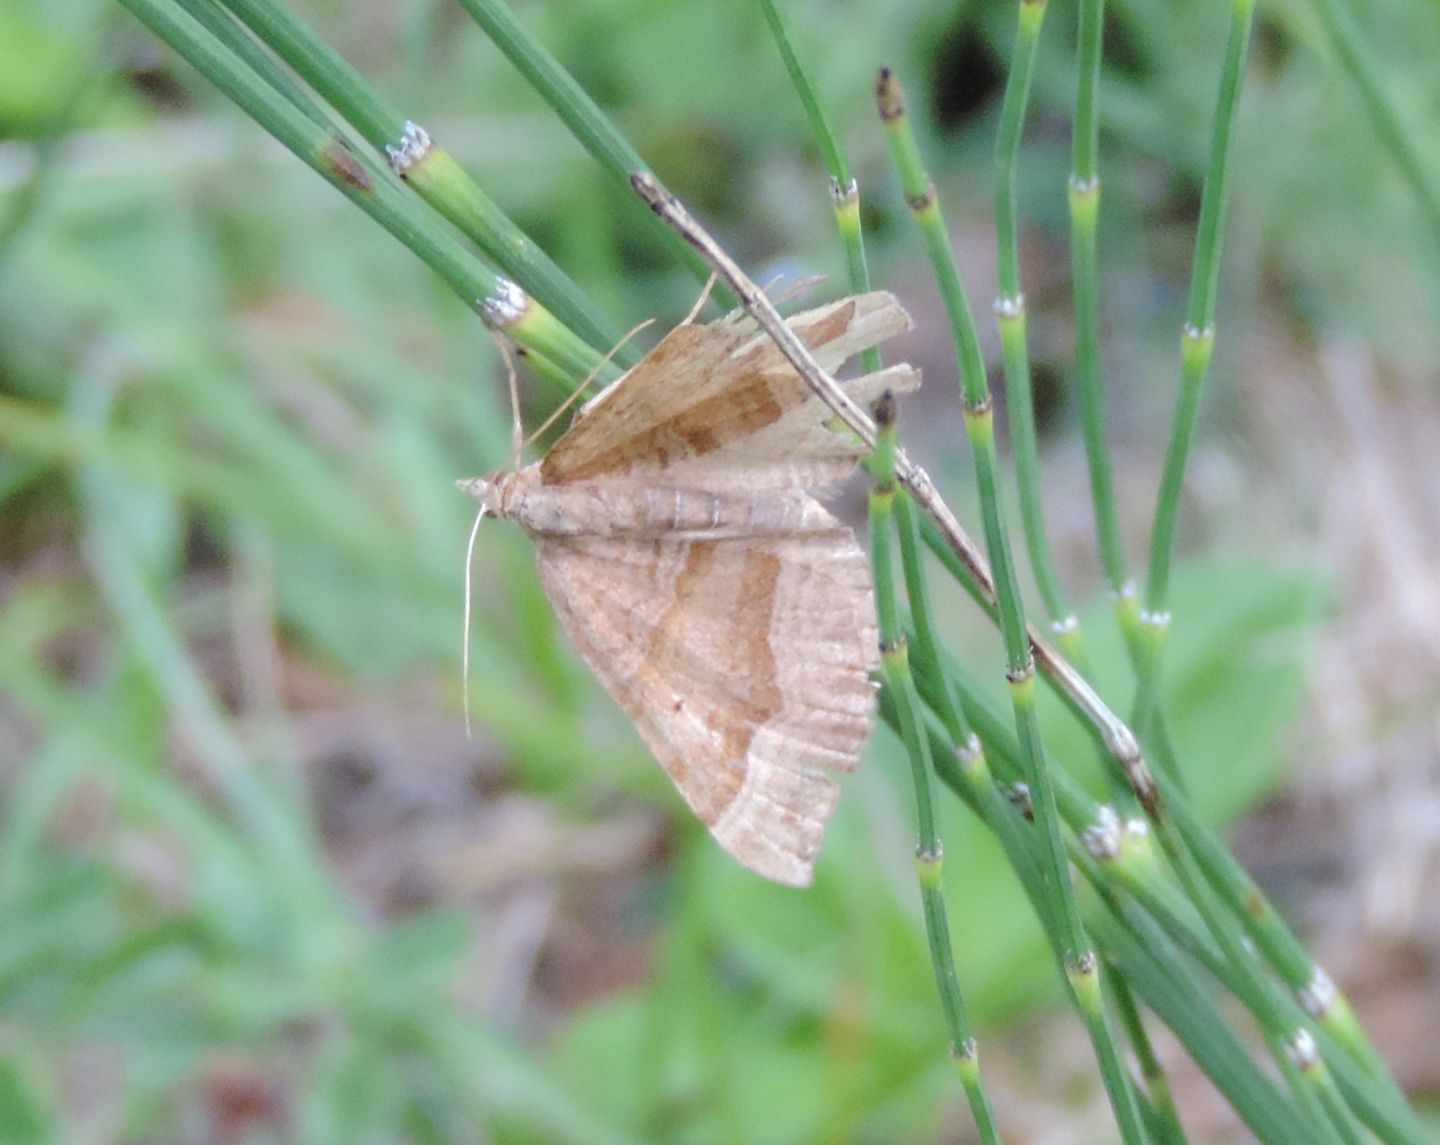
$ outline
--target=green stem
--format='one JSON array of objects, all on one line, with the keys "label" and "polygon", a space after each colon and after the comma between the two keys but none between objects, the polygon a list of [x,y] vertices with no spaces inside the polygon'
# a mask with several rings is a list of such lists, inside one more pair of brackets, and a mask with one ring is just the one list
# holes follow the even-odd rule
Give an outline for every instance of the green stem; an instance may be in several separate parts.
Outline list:
[{"label": "green stem", "polygon": [[1199,404],[1213,352],[1215,308],[1224,220],[1228,196],[1229,162],[1252,24],[1253,0],[1232,0],[1230,27],[1214,117],[1209,163],[1203,190],[1185,327],[1182,336],[1182,384],[1166,456],[1151,538],[1150,564],[1145,597],[1146,611],[1163,614],[1167,607],[1170,565],[1181,488]]},{"label": "green stem", "polygon": [[[1081,865],[1088,877],[1096,869],[1118,883],[1189,952],[1200,959],[1267,1030],[1272,1047],[1285,1059],[1296,1032],[1314,1019],[1325,1059],[1342,1091],[1366,1124],[1385,1139],[1419,1145],[1426,1139],[1413,1114],[1388,1078],[1377,1080],[1319,1014],[1340,1011],[1354,1019],[1325,976],[1309,960],[1242,869],[1193,814],[1184,798],[1176,797],[1166,803],[1209,880],[1223,886],[1227,905],[1233,912],[1241,901],[1251,906],[1245,920],[1264,921],[1269,942],[1284,934],[1299,964],[1279,964],[1286,980],[1307,967],[1313,972],[1309,990],[1297,999],[1275,992],[1254,960],[1230,958],[1208,934],[1208,927],[1166,879],[1146,836],[1113,819],[1060,767],[1052,771],[1062,818],[1104,863],[1098,868]],[[1024,777],[1023,753],[1000,710],[956,663],[946,660],[943,670],[952,680],[998,774],[1007,781]],[[934,709],[935,665],[920,659],[916,666],[927,700]],[[1258,931],[1247,926],[1248,934],[1264,952]],[[1231,932],[1231,950],[1245,944]],[[1210,890],[1200,882],[1202,897]]]},{"label": "green stem", "polygon": [[1103,45],[1104,0],[1080,0],[1078,8],[1076,109],[1072,150],[1072,177],[1078,182],[1089,183],[1098,179],[1099,133],[1098,107]]},{"label": "green stem", "polygon": [[[1232,0],[1232,17],[1213,126],[1210,162],[1203,195],[1183,347],[1182,389],[1168,447],[1152,538],[1152,550],[1142,637],[1136,658],[1140,679],[1132,724],[1143,736],[1148,733],[1159,704],[1162,656],[1170,622],[1166,607],[1173,536],[1181,483],[1213,347],[1219,260],[1228,187],[1229,161],[1253,15],[1251,0]],[[1241,973],[1247,959],[1241,935],[1244,907],[1224,897],[1224,887],[1209,880],[1192,853],[1191,843],[1168,817],[1156,821],[1160,838],[1189,894],[1230,963]],[[1338,1141],[1348,1138],[1345,1119],[1336,1111],[1345,1109],[1317,1055],[1314,1067],[1295,1070],[1289,1061],[1290,1048],[1300,1036],[1313,1045],[1308,1029],[1282,1039],[1285,1009],[1272,1001],[1264,995],[1268,1011],[1261,1025],[1269,1047],[1317,1128]]]},{"label": "green stem", "polygon": [[1074,896],[1035,708],[1035,672],[1021,598],[1001,506],[991,398],[975,322],[959,276],[935,190],[925,170],[910,128],[899,82],[889,70],[882,70],[877,88],[877,102],[906,198],[924,235],[955,337],[966,425],[973,451],[988,553],[994,573],[1013,712],[1026,765],[1026,779],[1043,843],[1049,914],[1061,938],[1060,959],[1073,1001],[1086,1024],[1123,1140],[1138,1143],[1146,1140],[1138,1106],[1104,1008],[1100,965],[1086,935]]},{"label": "green stem", "polygon": [[[1064,595],[1049,544],[1044,520],[1024,298],[1021,280],[1016,195],[1018,158],[1038,41],[1046,9],[1045,0],[1023,0],[1017,5],[1018,17],[1014,51],[1003,101],[995,151],[997,177],[995,199],[999,296],[995,304],[1003,356],[1011,446],[1014,454],[1021,516],[1033,574],[1054,631],[1064,642],[1078,637],[1077,621]],[[1066,644],[1066,654],[1074,659],[1074,645]]]},{"label": "green stem", "polygon": [[852,178],[845,156],[822,108],[812,82],[795,48],[788,20],[774,0],[759,0],[760,8],[766,20],[796,92],[802,103],[816,141],[820,148],[831,177],[842,186],[848,186]]},{"label": "green stem", "polygon": [[[966,426],[973,447],[988,549],[994,571],[998,614],[1006,651],[1007,673],[1021,741],[1031,751],[1027,781],[1048,791],[1049,785],[1039,752],[1038,731],[1033,725],[1033,668],[1003,517],[999,511],[997,468],[993,430],[993,413],[978,335],[950,248],[948,235],[935,190],[926,173],[908,121],[898,79],[887,69],[880,74],[876,97],[905,195],[925,240],[955,338]],[[1037,817],[1050,840],[1050,912],[1064,936],[1066,966],[1073,965],[1087,948],[1077,908],[1067,892],[1069,882],[1054,815],[1043,821],[1049,804],[1043,792],[1033,790]]]},{"label": "green stem", "polygon": [[[1425,1139],[1413,1114],[1388,1077],[1381,1060],[1354,1047],[1359,1026],[1329,980],[1310,960],[1237,863],[1190,808],[1184,793],[1167,783],[1149,790],[1144,804],[1157,828],[1172,814],[1185,845],[1195,855],[1208,880],[1219,888],[1228,911],[1242,919],[1249,935],[1296,994],[1281,1004],[1286,1018],[1273,1031],[1278,1038],[1288,1040],[1293,1029],[1306,1023],[1296,998],[1316,1022],[1326,1058],[1347,1097],[1369,1126],[1397,1140],[1413,1142]],[[1063,770],[1052,771],[1062,815],[1073,830],[1122,856],[1132,856],[1125,865],[1152,874],[1156,869],[1147,838],[1079,792]],[[1038,659],[1078,718],[1091,724],[1094,736],[1139,776],[1144,762],[1125,741],[1128,734],[1096,697],[1082,703],[1064,664],[1036,643]],[[1021,748],[976,684],[960,682],[966,708],[989,752],[999,752],[999,761],[1015,761],[1006,778],[1024,777]],[[972,592],[983,602],[988,601],[988,569],[962,561],[937,528],[929,527],[923,539],[963,585],[969,576],[978,576]],[[1264,980],[1247,966],[1235,973],[1216,948],[1212,968],[1263,1022],[1276,1004],[1246,989]],[[934,671],[924,663],[918,676],[930,704],[935,705]],[[951,660],[946,669],[962,682],[965,674]],[[1164,900],[1152,898],[1146,907],[1156,911]]]},{"label": "green stem", "polygon": [[[1113,917],[1097,918],[1108,951],[1123,952],[1126,975],[1135,982],[1144,1000],[1179,1037],[1192,1057],[1220,1088],[1235,1110],[1267,1145],[1311,1145],[1313,1136],[1296,1122],[1294,1110],[1253,1065],[1243,1044],[1224,1024],[1206,989],[1194,979],[1176,948],[1143,917],[1138,923],[1150,929],[1129,938],[1135,920],[1130,918],[1104,869],[1076,845],[1071,854],[1083,874],[1095,884]],[[1044,893],[1028,875],[1032,837],[1010,831],[998,835],[1036,910],[1043,916]],[[990,817],[974,798],[975,788],[958,766],[948,761],[943,736],[932,727],[929,732],[940,778],[990,823]],[[897,715],[890,690],[881,690],[882,717],[897,727]],[[1000,760],[1006,775],[1020,775],[1018,755],[1010,754]],[[1011,733],[1004,731],[1005,718],[994,716],[1002,738],[1011,735],[1010,751],[1018,752]],[[1088,798],[1078,793],[1073,801],[1079,807]]]},{"label": "green stem", "polygon": [[[859,191],[841,146],[824,112],[814,87],[794,45],[788,21],[774,0],[759,0],[761,8],[821,152],[829,172],[832,204],[846,253],[850,287],[853,293],[865,293],[871,288],[864,244],[859,207]],[[867,373],[879,371],[882,363],[879,347],[869,347],[860,357],[861,370]]]},{"label": "green stem", "polygon": [[489,323],[557,364],[570,378],[581,379],[600,363],[600,355],[541,306],[502,279],[467,251],[421,210],[403,190],[267,84],[210,33],[166,0],[119,0],[138,19],[168,44],[271,134],[434,269],[457,296],[480,311]]},{"label": "green stem", "polygon": [[1107,976],[1113,1006],[1124,1028],[1144,1082],[1144,1090],[1149,1100],[1151,1133],[1157,1145],[1182,1145],[1187,1140],[1175,1108],[1168,1076],[1153,1047],[1129,984],[1115,967]]},{"label": "green stem", "polygon": [[[619,185],[628,188],[632,174],[650,169],[638,152],[549,51],[523,28],[503,0],[458,0],[464,9],[548,104],[586,150]],[[706,263],[678,237],[662,227],[657,230],[680,260],[703,282],[710,278]],[[728,309],[736,300],[723,285],[716,288],[715,299]]]},{"label": "green stem", "polygon": [[[1144,607],[1133,643],[1139,683],[1131,723],[1140,736],[1164,735],[1162,727],[1151,728],[1162,707],[1162,663],[1169,630],[1168,593],[1176,523],[1186,466],[1213,351],[1216,302],[1224,220],[1228,198],[1229,164],[1252,26],[1253,0],[1232,0],[1230,25],[1213,121],[1209,163],[1202,196],[1185,326],[1182,333],[1182,378],[1156,502]],[[1183,781],[1177,769],[1172,778]]]},{"label": "green stem", "polygon": [[952,771],[966,787],[970,802],[1001,841],[1017,874],[1028,889],[1058,957],[1060,952],[1060,938],[1050,915],[1032,834],[1015,813],[1013,806],[1000,790],[991,771],[980,738],[975,734],[950,676],[938,667],[942,662],[922,556],[916,506],[908,495],[899,496],[896,503],[896,520],[914,632],[913,642],[917,663],[922,666],[922,685],[927,703],[937,715],[948,737],[949,754],[939,753],[948,762],[936,771],[944,776]]},{"label": "green stem", "polygon": [[[858,185],[852,180],[843,183],[832,177],[831,192],[836,220],[846,254],[848,275],[852,292],[859,294],[870,290],[870,279],[863,237]],[[882,366],[882,357],[879,347],[871,347],[862,352],[859,360],[862,371],[869,373],[878,371]]]},{"label": "green stem", "polygon": [[898,620],[890,532],[897,492],[895,472],[896,435],[894,398],[887,391],[876,405],[877,443],[871,461],[870,532],[877,612],[884,673],[897,710],[899,730],[910,761],[918,824],[917,868],[931,958],[950,1038],[951,1052],[982,1142],[999,1143],[993,1112],[979,1073],[978,1046],[969,1022],[955,969],[942,882],[943,851],[934,817],[930,744],[921,724],[919,697],[910,671],[905,637]]},{"label": "green stem", "polygon": [[1114,599],[1120,624],[1128,639],[1132,629],[1135,607],[1120,533],[1106,429],[1100,347],[1099,287],[1097,237],[1102,188],[1098,170],[1098,102],[1105,0],[1080,0],[1077,54],[1079,58],[1071,176],[1067,198],[1070,216],[1076,337],[1076,377],[1096,528],[1102,562]]},{"label": "green stem", "polygon": [[[1021,0],[1012,62],[1003,100],[995,151],[997,176],[995,197],[999,293],[995,307],[1002,348],[1008,421],[1015,464],[1021,518],[1030,564],[1058,647],[1083,674],[1089,674],[1079,620],[1066,599],[1049,545],[1043,508],[1025,304],[1021,279],[1015,179],[1037,45],[1046,9],[1045,0]],[[1126,814],[1137,812],[1127,784],[1105,769],[1113,798]]]},{"label": "green stem", "polygon": [[[452,222],[510,277],[518,282],[594,348],[603,351],[620,343],[621,335],[567,275],[487,197],[448,152],[433,142],[426,132],[383,101],[357,70],[285,7],[274,0],[219,0],[320,94],[355,128],[430,205]],[[193,15],[213,9],[217,0],[180,0]],[[620,362],[634,364],[636,350],[625,346],[617,357]],[[265,57],[243,33],[252,50],[241,57],[256,66],[255,56]],[[277,69],[272,66],[259,73],[273,84]],[[226,46],[241,50],[229,37]]]}]

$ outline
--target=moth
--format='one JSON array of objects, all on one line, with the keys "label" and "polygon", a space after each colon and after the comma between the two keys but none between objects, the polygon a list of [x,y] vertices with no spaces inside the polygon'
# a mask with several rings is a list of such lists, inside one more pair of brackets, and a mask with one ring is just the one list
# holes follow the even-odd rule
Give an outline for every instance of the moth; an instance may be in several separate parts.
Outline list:
[{"label": "moth", "polygon": [[[591,400],[542,461],[494,477],[460,482],[488,514],[517,521],[536,541],[541,585],[580,656],[635,726],[686,802],[720,845],[755,873],[786,885],[807,886],[839,790],[830,775],[856,767],[874,716],[878,639],[868,561],[852,530],[826,510],[820,499],[851,475],[865,452],[750,319],[738,312],[711,324],[683,324],[672,331],[642,361]],[[797,315],[787,323],[831,374],[852,356],[910,327],[910,319],[892,295],[878,292],[852,297]],[[839,384],[859,403],[918,386],[918,372],[901,364]]]}]

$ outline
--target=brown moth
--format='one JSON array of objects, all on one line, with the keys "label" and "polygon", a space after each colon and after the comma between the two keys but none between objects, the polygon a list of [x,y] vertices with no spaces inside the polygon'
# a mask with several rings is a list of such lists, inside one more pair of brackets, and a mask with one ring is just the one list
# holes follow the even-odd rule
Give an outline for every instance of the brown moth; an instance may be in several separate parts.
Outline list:
[{"label": "brown moth", "polygon": [[[680,325],[636,366],[589,403],[542,461],[514,472],[460,483],[490,514],[515,520],[535,538],[542,586],[582,658],[633,723],[689,805],[721,845],[751,870],[780,883],[807,886],[838,791],[829,773],[854,769],[869,733],[875,702],[877,631],[868,561],[854,534],[816,499],[851,475],[865,448],[846,431],[829,428],[830,413],[752,320],[737,313],[709,325]],[[788,321],[827,372],[911,324],[893,295],[872,292],[808,311]],[[903,365],[840,383],[858,403],[916,388],[919,374]]]}]

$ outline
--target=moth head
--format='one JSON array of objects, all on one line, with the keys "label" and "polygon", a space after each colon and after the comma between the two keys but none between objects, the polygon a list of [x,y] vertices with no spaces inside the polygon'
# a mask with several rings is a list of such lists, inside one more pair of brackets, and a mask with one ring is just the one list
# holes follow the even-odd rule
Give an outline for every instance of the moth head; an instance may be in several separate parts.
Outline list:
[{"label": "moth head", "polygon": [[459,489],[473,497],[479,504],[484,515],[499,516],[500,500],[499,483],[491,478],[478,477],[458,480],[456,484]]},{"label": "moth head", "polygon": [[512,516],[516,505],[534,480],[533,466],[531,469],[505,470],[486,477],[463,479],[457,482],[457,487],[472,496],[481,506],[482,515],[503,518]]}]

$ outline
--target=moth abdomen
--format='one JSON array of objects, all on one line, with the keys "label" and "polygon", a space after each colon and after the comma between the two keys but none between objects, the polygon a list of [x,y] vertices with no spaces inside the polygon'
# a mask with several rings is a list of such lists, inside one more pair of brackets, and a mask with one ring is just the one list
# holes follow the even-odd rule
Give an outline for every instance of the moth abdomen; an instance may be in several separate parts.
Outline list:
[{"label": "moth abdomen", "polygon": [[828,531],[838,527],[836,520],[812,497],[801,489],[763,495],[742,489],[720,489],[610,481],[596,484],[572,483],[532,487],[509,508],[509,515],[533,534],[649,539],[722,538]]}]

